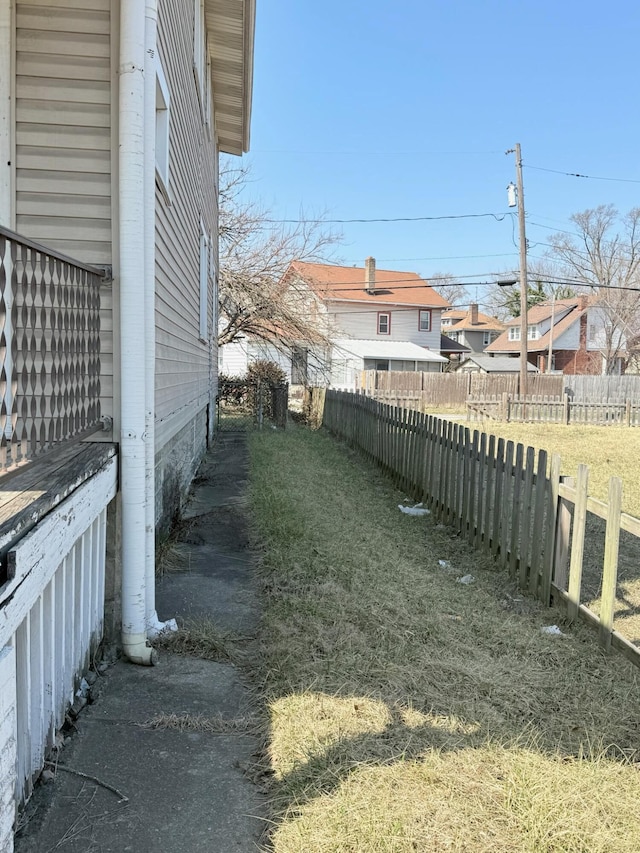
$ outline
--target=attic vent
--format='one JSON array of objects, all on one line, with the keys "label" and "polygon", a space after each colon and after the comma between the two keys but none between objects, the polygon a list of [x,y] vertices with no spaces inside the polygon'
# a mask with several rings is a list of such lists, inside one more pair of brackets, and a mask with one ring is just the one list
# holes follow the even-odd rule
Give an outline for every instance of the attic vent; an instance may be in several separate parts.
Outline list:
[{"label": "attic vent", "polygon": [[373,294],[375,293],[375,258],[370,256],[365,261],[365,289],[368,293]]}]

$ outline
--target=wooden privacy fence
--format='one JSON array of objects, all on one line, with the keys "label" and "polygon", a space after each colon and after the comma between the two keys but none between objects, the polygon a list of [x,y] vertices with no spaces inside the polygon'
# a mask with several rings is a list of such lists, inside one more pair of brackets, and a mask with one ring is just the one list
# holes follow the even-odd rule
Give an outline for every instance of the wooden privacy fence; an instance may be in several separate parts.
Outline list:
[{"label": "wooden privacy fence", "polygon": [[467,400],[467,420],[483,420],[487,418],[495,420],[510,421],[545,422],[549,423],[640,426],[640,404],[629,399],[619,402],[590,402],[582,400],[576,400],[567,394],[560,397],[537,396],[533,395],[524,397],[503,394],[501,398],[496,396],[472,399]]},{"label": "wooden privacy fence", "polygon": [[[587,496],[587,466],[580,466],[576,482],[561,477],[561,459],[556,454],[549,460],[546,452],[474,431],[461,424],[376,402],[367,396],[327,390],[322,425],[357,448],[391,475],[396,485],[412,497],[425,503],[437,519],[452,526],[475,547],[491,554],[517,581],[519,587],[548,605],[552,600],[567,604],[570,619],[580,616],[598,629],[600,641],[604,647],[614,646],[640,666],[640,650],[613,628],[616,595],[620,530],[640,538],[640,520],[621,512],[622,486],[620,479],[611,478],[608,504]],[[587,511],[606,521],[599,616],[580,601]]]},{"label": "wooden privacy fence", "polygon": [[[408,393],[421,395],[424,405],[448,407],[464,407],[468,398],[499,396],[505,393],[516,395],[519,389],[519,374],[443,373],[380,371],[361,371],[358,390],[376,399],[382,399],[385,394],[396,394],[401,397]],[[565,377],[561,375],[537,375],[533,374],[528,377],[528,390],[530,394],[554,396],[562,395]]]}]

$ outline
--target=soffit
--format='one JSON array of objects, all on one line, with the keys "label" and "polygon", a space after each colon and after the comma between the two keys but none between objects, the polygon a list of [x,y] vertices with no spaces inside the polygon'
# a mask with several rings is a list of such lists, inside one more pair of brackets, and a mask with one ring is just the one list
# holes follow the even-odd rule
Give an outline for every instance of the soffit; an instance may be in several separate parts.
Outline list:
[{"label": "soffit", "polygon": [[240,155],[249,150],[250,126],[252,98],[255,22],[255,0],[205,0],[205,13],[212,73],[212,83],[216,131],[220,152]]}]

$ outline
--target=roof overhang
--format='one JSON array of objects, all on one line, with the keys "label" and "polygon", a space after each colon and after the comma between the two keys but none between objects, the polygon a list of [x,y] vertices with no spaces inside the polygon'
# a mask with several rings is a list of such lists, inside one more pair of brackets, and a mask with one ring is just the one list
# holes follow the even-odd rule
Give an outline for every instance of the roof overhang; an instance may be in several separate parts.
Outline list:
[{"label": "roof overhang", "polygon": [[256,0],[205,0],[205,15],[212,72],[212,84],[215,124],[219,150],[224,153],[240,155],[249,150],[251,109],[252,105]]},{"label": "roof overhang", "polygon": [[340,339],[333,342],[334,346],[338,351],[346,356],[350,355],[362,358],[407,360],[412,361],[446,363],[448,360],[439,354],[411,342],[397,341],[378,341],[351,339]]}]

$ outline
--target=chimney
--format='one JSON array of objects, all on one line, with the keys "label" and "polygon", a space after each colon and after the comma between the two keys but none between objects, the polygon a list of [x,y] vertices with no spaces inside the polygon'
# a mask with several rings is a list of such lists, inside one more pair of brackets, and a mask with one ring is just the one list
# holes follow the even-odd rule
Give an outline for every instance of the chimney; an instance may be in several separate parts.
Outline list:
[{"label": "chimney", "polygon": [[478,325],[478,303],[471,303],[469,307],[469,311],[470,321],[472,325]]},{"label": "chimney", "polygon": [[365,288],[366,292],[371,294],[375,293],[375,258],[370,256],[365,261]]},{"label": "chimney", "polygon": [[580,295],[578,298],[578,309],[582,311],[588,308],[589,300],[588,296],[584,295]]}]

